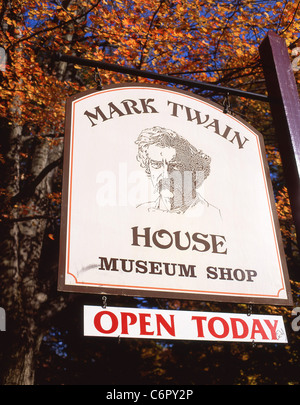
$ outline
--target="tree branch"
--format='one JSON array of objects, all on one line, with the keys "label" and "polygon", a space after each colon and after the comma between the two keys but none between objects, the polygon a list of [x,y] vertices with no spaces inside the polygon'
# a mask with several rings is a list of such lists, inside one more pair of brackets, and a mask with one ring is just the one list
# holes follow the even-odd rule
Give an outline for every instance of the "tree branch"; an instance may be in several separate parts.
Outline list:
[{"label": "tree branch", "polygon": [[38,174],[36,178],[31,181],[30,181],[21,189],[19,193],[12,197],[11,202],[13,204],[25,198],[27,198],[31,197],[34,193],[36,188],[47,175],[49,172],[61,164],[63,159],[62,157],[61,157],[56,160],[52,162],[47,166]]},{"label": "tree branch", "polygon": [[148,31],[141,51],[140,60],[139,64],[137,68],[140,69],[142,68],[142,65],[144,61],[144,52],[147,46],[148,39],[150,35],[151,30],[154,23],[154,21],[158,13],[165,2],[165,0],[160,0],[160,2],[157,8],[153,14],[151,21],[149,25]]},{"label": "tree branch", "polygon": [[33,215],[31,216],[22,217],[14,218],[6,218],[4,217],[0,218],[0,222],[5,224],[9,223],[24,222],[33,220],[37,219],[56,220],[60,218],[58,217],[52,217],[45,215]]},{"label": "tree branch", "polygon": [[[64,27],[72,23],[76,23],[87,16],[90,12],[100,4],[101,0],[97,0],[95,4],[91,6],[88,10],[81,14],[81,15],[74,17],[67,21],[59,23],[52,27],[48,28],[44,28],[32,33],[26,37],[24,37],[20,39],[13,44],[13,46],[15,46],[21,42],[26,41],[36,36],[38,36]],[[10,47],[8,49],[12,47],[10,45]]]}]

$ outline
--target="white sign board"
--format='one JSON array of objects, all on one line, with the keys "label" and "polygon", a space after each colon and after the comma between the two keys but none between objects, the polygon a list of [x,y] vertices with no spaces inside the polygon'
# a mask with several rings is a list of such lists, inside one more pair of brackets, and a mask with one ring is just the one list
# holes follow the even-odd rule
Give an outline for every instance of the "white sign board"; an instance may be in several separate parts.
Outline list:
[{"label": "white sign board", "polygon": [[66,125],[59,285],[59,290],[125,295],[257,303],[287,304],[291,302],[290,288],[265,154],[262,136],[239,119],[223,112],[219,106],[190,93],[157,86],[129,84],[109,87],[101,91],[88,91],[68,99]]},{"label": "white sign board", "polygon": [[215,312],[211,313],[207,312],[172,310],[125,308],[108,307],[104,308],[97,306],[84,306],[84,336],[92,336],[107,337],[184,340],[221,341],[267,343],[287,343],[287,338],[284,323],[281,316],[265,315],[227,313]]}]

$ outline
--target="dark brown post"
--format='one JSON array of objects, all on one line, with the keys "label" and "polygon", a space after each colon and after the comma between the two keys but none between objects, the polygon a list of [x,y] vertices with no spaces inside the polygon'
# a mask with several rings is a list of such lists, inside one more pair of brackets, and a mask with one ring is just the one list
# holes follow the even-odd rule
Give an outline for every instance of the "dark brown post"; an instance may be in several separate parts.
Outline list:
[{"label": "dark brown post", "polygon": [[271,110],[284,170],[286,183],[288,190],[294,222],[296,227],[298,245],[300,249],[300,102],[297,87],[288,52],[285,40],[273,32],[269,32],[261,44],[259,50],[264,72]]}]

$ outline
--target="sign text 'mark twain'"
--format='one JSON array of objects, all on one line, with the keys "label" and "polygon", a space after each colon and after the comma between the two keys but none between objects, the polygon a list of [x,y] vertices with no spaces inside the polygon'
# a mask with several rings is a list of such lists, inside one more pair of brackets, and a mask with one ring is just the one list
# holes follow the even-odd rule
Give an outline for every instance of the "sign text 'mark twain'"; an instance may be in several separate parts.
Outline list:
[{"label": "sign text 'mark twain'", "polygon": [[[228,125],[224,128],[218,119],[212,117],[208,114],[203,114],[199,111],[178,103],[168,100],[166,107],[172,117],[184,118],[188,121],[193,122],[214,133],[220,136],[234,145],[238,146],[239,149],[243,149],[246,143],[249,139],[243,136]],[[116,117],[122,117],[135,114],[159,114],[158,108],[155,105],[155,99],[151,98],[139,98],[138,100],[128,99],[124,99],[117,105],[111,101],[105,106],[96,106],[93,113],[87,110],[83,113],[89,120],[92,127],[98,124],[99,119],[103,122],[110,120]]]}]

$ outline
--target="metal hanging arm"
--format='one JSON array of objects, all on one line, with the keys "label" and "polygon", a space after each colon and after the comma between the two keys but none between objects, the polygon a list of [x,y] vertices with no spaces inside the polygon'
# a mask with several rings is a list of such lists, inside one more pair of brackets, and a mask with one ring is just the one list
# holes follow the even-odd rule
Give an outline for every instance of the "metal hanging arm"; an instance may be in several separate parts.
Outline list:
[{"label": "metal hanging arm", "polygon": [[208,83],[175,77],[168,75],[164,75],[153,72],[138,69],[105,62],[92,60],[59,53],[55,53],[54,58],[58,60],[89,67],[99,68],[120,73],[157,80],[170,83],[185,85],[190,87],[213,91],[219,93],[224,93],[251,99],[265,102],[269,102],[268,96],[261,94],[243,91],[238,89],[230,88],[210,83]]}]

